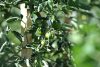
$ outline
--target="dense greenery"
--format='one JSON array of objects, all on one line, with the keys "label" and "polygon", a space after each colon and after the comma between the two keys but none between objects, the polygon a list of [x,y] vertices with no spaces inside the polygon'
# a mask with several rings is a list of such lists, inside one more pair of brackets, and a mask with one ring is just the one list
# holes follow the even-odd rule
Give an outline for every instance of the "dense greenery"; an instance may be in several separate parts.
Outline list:
[{"label": "dense greenery", "polygon": [[32,67],[100,67],[100,60],[99,58],[100,54],[99,49],[100,51],[100,45],[99,47],[100,42],[99,39],[100,41],[99,35],[100,37],[100,22],[99,24],[100,16],[100,0],[21,0],[23,1],[17,0],[2,0],[4,1],[0,1],[0,67],[19,67],[24,63],[24,59],[20,56],[22,36],[23,36],[21,33],[21,24],[20,26],[21,19],[22,17],[20,13],[19,4],[25,2],[28,6],[29,4],[31,14],[32,22],[33,23],[30,30],[28,31],[32,33],[32,43],[30,47],[31,47],[33,51],[32,56],[31,60],[30,58],[30,63]]}]

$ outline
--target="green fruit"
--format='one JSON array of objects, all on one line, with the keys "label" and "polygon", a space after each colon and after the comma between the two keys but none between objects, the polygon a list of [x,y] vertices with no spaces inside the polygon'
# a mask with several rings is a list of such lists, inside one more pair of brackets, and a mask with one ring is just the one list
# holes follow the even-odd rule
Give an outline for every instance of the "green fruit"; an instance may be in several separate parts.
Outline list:
[{"label": "green fruit", "polygon": [[50,32],[47,32],[45,35],[46,38],[49,38],[51,34]]},{"label": "green fruit", "polygon": [[45,44],[45,40],[41,40],[41,44],[44,45]]}]

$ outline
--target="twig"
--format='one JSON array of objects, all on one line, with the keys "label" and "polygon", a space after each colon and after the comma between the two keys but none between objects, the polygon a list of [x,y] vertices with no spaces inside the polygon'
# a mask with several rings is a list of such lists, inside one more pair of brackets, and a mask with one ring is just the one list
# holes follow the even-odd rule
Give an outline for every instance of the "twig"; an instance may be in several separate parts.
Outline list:
[{"label": "twig", "polygon": [[10,20],[15,19],[20,20],[20,18],[16,17],[10,17],[3,22],[6,22]]},{"label": "twig", "polygon": [[0,49],[0,53],[2,51],[4,47],[7,43],[8,42],[4,42],[1,47]]}]

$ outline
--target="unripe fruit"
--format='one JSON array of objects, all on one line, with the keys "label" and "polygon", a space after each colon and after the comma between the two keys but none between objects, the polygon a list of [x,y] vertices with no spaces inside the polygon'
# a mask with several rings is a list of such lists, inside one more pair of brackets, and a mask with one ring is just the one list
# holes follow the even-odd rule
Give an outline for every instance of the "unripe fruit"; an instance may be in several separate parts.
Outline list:
[{"label": "unripe fruit", "polygon": [[50,32],[47,32],[45,35],[46,38],[49,38],[51,34]]},{"label": "unripe fruit", "polygon": [[45,40],[41,40],[41,44],[44,45],[45,44]]}]

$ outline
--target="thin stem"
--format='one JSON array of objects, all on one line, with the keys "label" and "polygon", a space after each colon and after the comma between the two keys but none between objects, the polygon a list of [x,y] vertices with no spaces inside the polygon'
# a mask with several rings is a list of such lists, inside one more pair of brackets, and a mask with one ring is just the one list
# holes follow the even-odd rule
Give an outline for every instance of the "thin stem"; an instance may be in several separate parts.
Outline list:
[{"label": "thin stem", "polygon": [[8,42],[4,42],[0,49],[0,53],[2,51],[4,47],[7,43]]}]

